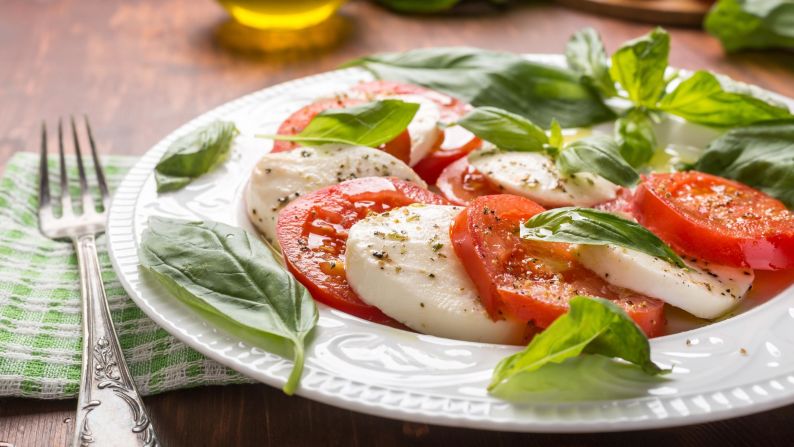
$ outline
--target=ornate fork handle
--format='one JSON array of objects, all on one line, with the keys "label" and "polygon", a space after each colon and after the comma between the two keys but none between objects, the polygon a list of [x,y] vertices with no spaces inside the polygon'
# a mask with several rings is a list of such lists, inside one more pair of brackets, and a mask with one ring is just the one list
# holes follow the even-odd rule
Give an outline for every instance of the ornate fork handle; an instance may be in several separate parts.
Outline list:
[{"label": "ornate fork handle", "polygon": [[83,349],[82,376],[76,420],[76,428],[72,446],[152,446],[158,445],[153,427],[124,360],[109,311],[104,288],[93,233],[74,238],[79,263],[83,317]]}]

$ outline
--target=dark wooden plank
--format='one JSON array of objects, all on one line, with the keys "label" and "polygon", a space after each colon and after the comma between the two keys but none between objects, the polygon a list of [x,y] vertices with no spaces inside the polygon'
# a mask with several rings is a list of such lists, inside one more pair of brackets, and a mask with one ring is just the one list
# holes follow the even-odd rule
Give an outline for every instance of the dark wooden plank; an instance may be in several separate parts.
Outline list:
[{"label": "dark wooden plank", "polygon": [[[339,21],[346,37],[328,48],[296,53],[262,54],[229,50],[224,10],[209,0],[54,0],[50,1],[0,0],[0,165],[16,150],[36,150],[39,121],[82,112],[90,114],[102,151],[123,154],[141,154],[174,128],[210,108],[241,95],[283,81],[334,68],[346,60],[367,53],[437,45],[469,45],[523,52],[561,52],[570,33],[589,25],[601,30],[610,51],[623,41],[647,31],[650,26],[595,16],[547,4],[526,4],[501,12],[485,9],[454,16],[418,17],[395,15],[361,0],[347,4]],[[297,397],[290,398],[264,384],[183,390],[145,398],[166,445],[261,445],[416,446],[599,445],[633,444],[697,446],[719,442],[725,445],[790,445],[794,434],[794,406],[730,421],[648,432],[567,436],[500,433],[410,424],[341,410]],[[672,63],[688,69],[708,68],[794,97],[794,54],[788,52],[752,53],[725,57],[717,41],[696,29],[670,29],[673,39]],[[70,434],[74,401],[43,401],[0,399],[0,441],[22,446],[64,446]]]}]

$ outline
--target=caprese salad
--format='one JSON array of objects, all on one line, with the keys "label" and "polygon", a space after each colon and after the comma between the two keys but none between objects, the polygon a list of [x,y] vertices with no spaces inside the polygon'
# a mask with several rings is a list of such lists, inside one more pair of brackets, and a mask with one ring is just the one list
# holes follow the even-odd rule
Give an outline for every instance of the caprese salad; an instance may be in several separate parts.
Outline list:
[{"label": "caprese salad", "polygon": [[[670,305],[703,319],[718,319],[739,304],[754,284],[754,269],[794,269],[794,216],[782,202],[741,183],[695,171],[644,174],[636,186],[626,188],[592,172],[562,173],[552,152],[504,150],[458,125],[473,108],[444,94],[408,84],[376,81],[360,84],[332,98],[323,98],[291,114],[279,128],[279,135],[299,135],[321,111],[389,99],[418,104],[418,110],[403,132],[376,148],[342,144],[303,145],[281,140],[258,162],[249,181],[246,198],[250,221],[280,250],[289,269],[319,302],[368,320],[438,336],[484,342],[522,344],[566,312],[570,298],[580,295],[604,298],[622,307],[649,337],[665,334],[665,306]],[[526,237],[522,228],[533,218],[553,209],[601,211],[618,219],[614,225],[595,220],[589,223],[607,232],[621,231],[620,225],[633,224],[665,244],[680,257],[678,265],[634,246],[613,244],[589,234],[597,243],[549,241]],[[587,132],[569,132],[571,141]],[[579,213],[577,219],[588,221],[588,213]]]}]

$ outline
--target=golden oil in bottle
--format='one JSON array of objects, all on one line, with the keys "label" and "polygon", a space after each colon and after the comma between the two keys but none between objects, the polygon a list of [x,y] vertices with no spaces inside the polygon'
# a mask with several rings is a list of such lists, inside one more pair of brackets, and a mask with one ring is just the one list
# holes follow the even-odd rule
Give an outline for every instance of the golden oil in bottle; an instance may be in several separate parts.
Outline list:
[{"label": "golden oil in bottle", "polygon": [[346,0],[217,0],[240,24],[259,29],[300,29],[319,24],[329,18]]}]

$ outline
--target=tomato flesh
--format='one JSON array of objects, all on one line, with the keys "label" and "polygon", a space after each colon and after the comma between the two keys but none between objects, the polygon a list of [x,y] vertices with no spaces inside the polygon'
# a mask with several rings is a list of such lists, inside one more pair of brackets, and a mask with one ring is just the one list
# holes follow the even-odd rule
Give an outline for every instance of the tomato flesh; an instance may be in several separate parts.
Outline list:
[{"label": "tomato flesh", "polygon": [[530,322],[541,328],[545,328],[567,311],[569,299],[578,294],[606,298],[621,306],[649,337],[662,334],[665,324],[663,302],[607,283],[602,279],[578,263],[568,244],[523,240],[519,235],[519,225],[545,208],[524,197],[503,194],[479,197],[473,200],[467,209],[458,215],[449,232],[454,248],[477,287],[482,302],[492,319],[512,318]]},{"label": "tomato flesh", "polygon": [[481,196],[488,195],[497,194],[500,192],[495,187],[491,185],[483,175],[471,166],[466,158],[462,158],[452,163],[446,167],[437,180],[436,185],[444,197],[454,204],[464,206],[476,198]]},{"label": "tomato flesh", "polygon": [[315,299],[337,309],[371,321],[398,326],[396,322],[376,308],[365,303],[357,296],[347,282],[344,265],[348,228],[371,213],[379,213],[412,203],[449,204],[445,199],[412,183],[394,178],[368,177],[348,181],[312,192],[293,201],[279,213],[277,225],[277,236],[288,268],[309,291]]},{"label": "tomato flesh", "polygon": [[740,183],[705,173],[690,171],[667,174],[654,174],[647,176],[637,189],[633,201],[633,208],[638,221],[678,251],[693,257],[724,265],[767,270],[794,268],[794,214],[781,202],[759,191]]}]

